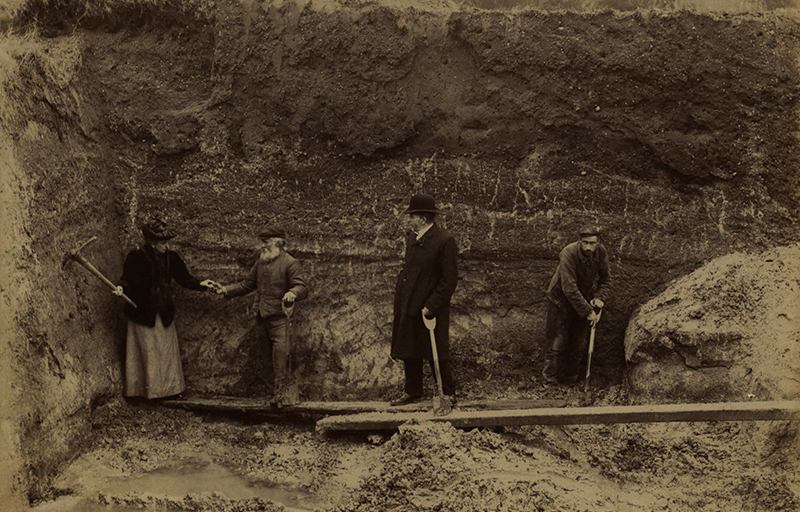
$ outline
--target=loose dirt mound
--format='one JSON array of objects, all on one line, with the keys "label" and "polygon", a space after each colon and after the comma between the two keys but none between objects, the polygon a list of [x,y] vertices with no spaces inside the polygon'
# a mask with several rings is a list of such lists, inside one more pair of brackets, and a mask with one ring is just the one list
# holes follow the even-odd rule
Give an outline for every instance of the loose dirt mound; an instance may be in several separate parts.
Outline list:
[{"label": "loose dirt mound", "polygon": [[800,269],[800,244],[756,254],[734,253],[718,259],[677,281],[666,291],[644,305],[629,325],[625,341],[631,387],[634,395],[641,399],[731,401],[749,399],[797,399],[800,395]]},{"label": "loose dirt mound", "polygon": [[[753,501],[766,510],[782,510],[799,503],[782,474],[761,474],[739,467],[753,446],[741,450],[739,432],[751,431],[752,426],[730,425],[692,427],[687,425],[669,426],[650,425],[552,428],[526,427],[504,434],[483,430],[459,431],[446,424],[423,423],[403,426],[384,448],[381,467],[364,483],[352,502],[339,509],[345,511],[390,510],[437,510],[442,511],[487,510],[519,511],[546,510],[572,511],[583,510],[720,510],[726,504],[740,506]],[[730,468],[737,468],[729,476],[724,474]],[[752,487],[759,488],[755,495],[749,494]],[[696,478],[705,478],[699,486]]]},{"label": "loose dirt mound", "polygon": [[[477,429],[469,431],[459,430],[445,423],[408,423],[390,438],[380,434],[358,437],[320,438],[312,434],[310,426],[251,423],[228,418],[223,421],[174,410],[114,403],[94,411],[94,448],[72,464],[58,482],[54,494],[86,501],[182,511],[262,512],[290,508],[288,504],[261,498],[235,498],[222,486],[210,485],[205,492],[170,497],[163,492],[114,493],[114,482],[149,475],[168,478],[182,467],[223,468],[254,486],[277,485],[311,497],[303,508],[343,512],[390,511],[452,511],[479,510],[512,512],[551,511],[635,511],[738,510],[785,511],[798,509],[797,432],[789,423],[773,422],[766,424],[774,434],[765,435],[761,426],[751,423],[620,425],[568,427],[519,427],[503,432]],[[624,397],[616,393],[612,401],[624,401]]]}]

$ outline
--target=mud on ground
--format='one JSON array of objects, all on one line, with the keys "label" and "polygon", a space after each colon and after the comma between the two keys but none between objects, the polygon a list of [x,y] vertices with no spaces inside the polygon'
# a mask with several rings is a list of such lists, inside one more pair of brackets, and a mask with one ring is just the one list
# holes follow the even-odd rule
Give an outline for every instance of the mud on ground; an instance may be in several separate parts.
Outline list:
[{"label": "mud on ground", "polygon": [[[217,417],[164,408],[154,404],[132,404],[115,400],[96,409],[93,414],[93,447],[71,465],[56,482],[53,495],[89,498],[92,502],[158,510],[229,511],[265,511],[299,509],[350,511],[502,510],[507,511],[561,510],[568,511],[736,510],[789,511],[800,506],[796,451],[797,426],[782,422],[740,422],[608,425],[459,430],[445,423],[411,423],[400,427],[399,431],[322,437],[314,431],[313,422],[265,422],[252,418]],[[289,504],[257,497],[231,498],[223,487],[186,495],[108,492],[114,480],[168,472],[188,465],[196,469],[222,466],[254,486],[266,485],[305,497]],[[594,391],[593,405],[625,404],[627,400],[620,388]],[[560,388],[570,406],[586,405],[587,397],[577,388]]]}]

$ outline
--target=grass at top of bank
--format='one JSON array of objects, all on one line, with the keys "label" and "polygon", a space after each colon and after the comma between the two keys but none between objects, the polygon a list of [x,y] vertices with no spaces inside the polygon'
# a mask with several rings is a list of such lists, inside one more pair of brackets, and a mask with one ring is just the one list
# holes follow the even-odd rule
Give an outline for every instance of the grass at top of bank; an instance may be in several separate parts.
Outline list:
[{"label": "grass at top of bank", "polygon": [[[134,13],[165,11],[207,18],[211,17],[219,0],[7,0],[0,8],[0,21],[9,16],[14,25],[41,22],[59,15],[76,24],[90,20],[104,20]],[[453,0],[452,6],[497,10],[519,10],[528,9],[546,11],[594,12],[614,10],[624,12],[640,10],[681,11],[686,10],[704,13],[717,12],[739,13],[772,11],[782,9],[800,9],[800,0]],[[366,5],[380,5],[384,0],[340,0],[342,5],[351,6]],[[395,3],[391,0],[385,0],[388,6],[413,6],[417,0]],[[301,5],[309,0],[294,0]],[[418,0],[421,6],[428,0]]]},{"label": "grass at top of bank", "polygon": [[12,29],[19,31],[34,29],[47,29],[60,31],[74,29],[80,26],[113,26],[119,24],[135,24],[137,20],[147,20],[169,14],[190,19],[209,20],[214,18],[217,0],[16,0],[8,10]]},{"label": "grass at top of bank", "polygon": [[703,13],[721,12],[736,13],[774,11],[780,9],[797,9],[800,5],[800,0],[455,0],[461,4],[484,9],[511,10],[529,9],[549,11],[566,10],[576,12],[593,12],[614,10],[623,12],[641,10],[682,11],[693,11]]}]

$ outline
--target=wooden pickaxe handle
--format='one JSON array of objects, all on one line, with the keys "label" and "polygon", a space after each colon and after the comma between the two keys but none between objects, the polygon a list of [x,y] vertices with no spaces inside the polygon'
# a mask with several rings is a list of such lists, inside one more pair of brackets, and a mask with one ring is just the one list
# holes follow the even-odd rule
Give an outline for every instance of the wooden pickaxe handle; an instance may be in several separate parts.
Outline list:
[{"label": "wooden pickaxe handle", "polygon": [[[117,286],[108,279],[84,257],[78,252],[68,255],[79,263],[96,276],[113,290],[116,290]],[[123,293],[121,296],[126,302],[135,308],[137,307],[136,303],[134,302]]]}]

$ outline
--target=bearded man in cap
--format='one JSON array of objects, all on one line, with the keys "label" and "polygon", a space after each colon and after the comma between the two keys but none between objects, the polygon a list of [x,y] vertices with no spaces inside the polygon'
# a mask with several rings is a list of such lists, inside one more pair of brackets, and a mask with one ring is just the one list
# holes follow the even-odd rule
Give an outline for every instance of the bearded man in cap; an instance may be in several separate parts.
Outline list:
[{"label": "bearded man in cap", "polygon": [[599,313],[595,310],[603,307],[611,282],[607,249],[599,242],[600,229],[594,225],[586,225],[580,229],[578,241],[569,244],[560,253],[558,266],[552,278],[547,292],[548,304],[546,324],[546,336],[548,348],[543,373],[544,381],[548,384],[557,384],[561,381],[568,383],[578,382],[580,371],[586,367],[589,328],[599,320]]},{"label": "bearded man in cap", "polygon": [[181,394],[186,389],[174,319],[175,308],[170,287],[172,279],[184,288],[200,291],[206,290],[213,291],[218,285],[210,280],[200,281],[192,275],[178,253],[169,249],[167,241],[174,237],[163,220],[154,218],[142,226],[144,245],[126,254],[122,276],[114,293],[118,295],[126,294],[136,305],[125,304],[124,311],[128,319],[126,350],[124,396],[129,397],[143,397],[149,399],[169,397]]},{"label": "bearded man in cap", "polygon": [[443,392],[454,404],[456,387],[450,359],[449,334],[450,300],[455,290],[458,278],[457,261],[458,252],[454,238],[434,222],[436,214],[440,213],[432,196],[425,194],[413,195],[406,211],[411,232],[407,236],[403,268],[398,277],[394,299],[394,313],[391,356],[404,362],[405,379],[404,392],[400,398],[391,402],[392,405],[402,405],[421,401],[423,397],[423,360],[427,359],[433,365],[430,335],[422,319],[423,314],[428,318],[436,318],[435,336],[442,380]]},{"label": "bearded man in cap", "polygon": [[299,389],[291,367],[291,341],[287,337],[288,315],[296,302],[305,299],[308,295],[308,290],[303,274],[301,264],[285,250],[286,232],[282,227],[272,225],[258,233],[261,241],[259,257],[247,277],[236,283],[220,287],[216,292],[229,297],[236,297],[258,290],[257,303],[256,330],[259,343],[266,347],[267,355],[266,382],[267,400],[278,406],[292,405],[300,401]]}]

